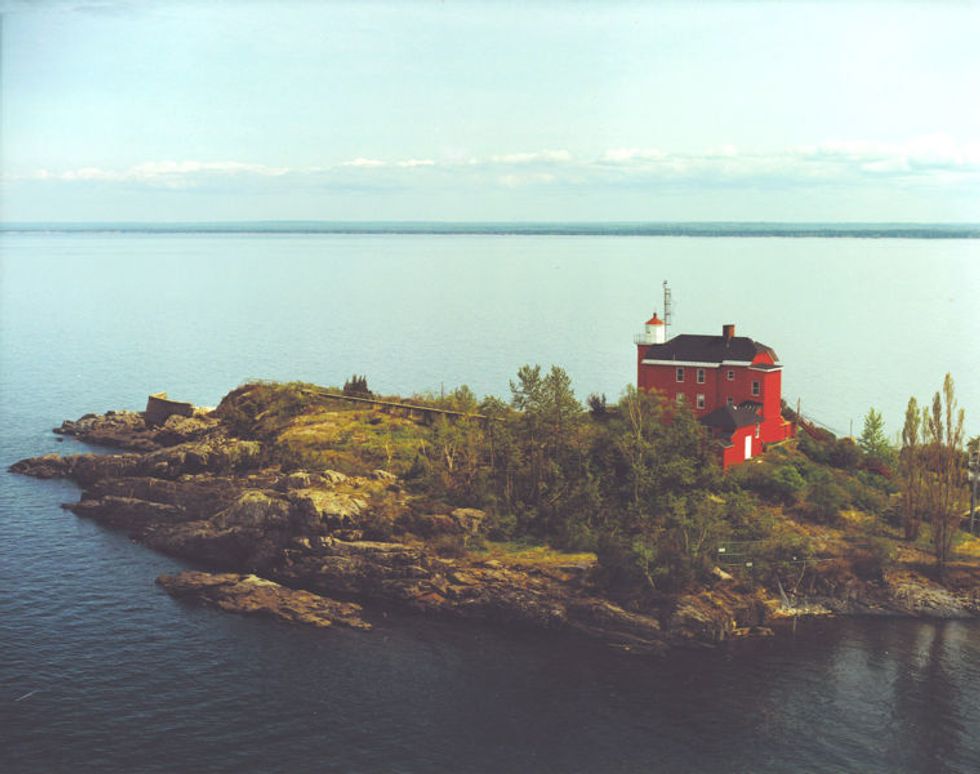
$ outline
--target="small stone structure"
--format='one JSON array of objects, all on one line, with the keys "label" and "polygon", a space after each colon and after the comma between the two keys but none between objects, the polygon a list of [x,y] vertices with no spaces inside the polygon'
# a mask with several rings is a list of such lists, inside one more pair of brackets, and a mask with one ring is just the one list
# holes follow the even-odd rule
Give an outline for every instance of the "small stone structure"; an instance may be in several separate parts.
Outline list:
[{"label": "small stone structure", "polygon": [[190,403],[170,400],[165,392],[160,392],[149,395],[144,416],[146,424],[150,426],[162,425],[170,416],[175,415],[190,417],[194,415],[194,406]]}]

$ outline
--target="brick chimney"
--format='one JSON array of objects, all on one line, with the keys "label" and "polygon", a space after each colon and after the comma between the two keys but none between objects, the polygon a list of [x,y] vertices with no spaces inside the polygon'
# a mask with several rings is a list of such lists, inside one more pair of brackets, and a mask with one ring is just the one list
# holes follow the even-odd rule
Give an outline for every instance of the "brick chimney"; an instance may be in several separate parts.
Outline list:
[{"label": "brick chimney", "polygon": [[722,334],[725,341],[726,345],[730,344],[735,334],[735,324],[723,324]]}]

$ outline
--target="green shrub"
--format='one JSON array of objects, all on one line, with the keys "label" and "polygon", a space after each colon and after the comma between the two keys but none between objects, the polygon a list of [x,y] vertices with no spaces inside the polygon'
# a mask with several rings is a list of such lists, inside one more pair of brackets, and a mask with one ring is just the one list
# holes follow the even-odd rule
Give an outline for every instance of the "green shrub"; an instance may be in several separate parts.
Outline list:
[{"label": "green shrub", "polygon": [[786,505],[794,505],[807,484],[793,464],[787,463],[776,465],[762,463],[742,466],[738,471],[737,476],[742,486],[756,492],[768,500]]},{"label": "green shrub", "polygon": [[854,470],[862,463],[862,453],[859,447],[849,438],[842,438],[835,442],[829,454],[829,461],[831,465],[846,470]]},{"label": "green shrub", "polygon": [[839,520],[842,508],[849,504],[847,494],[836,482],[833,475],[826,471],[817,471],[810,480],[806,495],[807,513],[817,522],[827,524],[834,523]]},{"label": "green shrub", "polygon": [[490,539],[496,541],[506,541],[510,540],[517,534],[518,526],[518,520],[516,516],[510,513],[501,513],[491,509],[488,513],[486,518],[483,523],[482,528]]},{"label": "green shrub", "polygon": [[429,544],[438,556],[445,558],[460,558],[465,556],[467,552],[466,543],[464,536],[460,534],[442,534],[431,540]]},{"label": "green shrub", "polygon": [[368,387],[367,377],[364,375],[353,374],[351,378],[346,381],[343,387],[343,394],[352,396],[365,397],[371,397],[374,395]]},{"label": "green shrub", "polygon": [[758,581],[771,581],[775,576],[784,579],[793,575],[799,575],[802,564],[813,554],[809,539],[796,533],[776,532],[755,547],[750,574],[752,578]]},{"label": "green shrub", "polygon": [[882,515],[889,505],[889,498],[885,493],[878,489],[868,485],[859,477],[848,477],[845,481],[848,498],[854,507],[871,514]]},{"label": "green shrub", "polygon": [[801,452],[815,462],[822,464],[830,464],[830,458],[835,442],[834,436],[829,433],[821,433],[821,440],[815,439],[805,432],[801,432],[799,435],[798,447]]},{"label": "green shrub", "polygon": [[856,575],[863,580],[881,581],[883,577],[883,570],[894,560],[895,552],[893,544],[886,540],[879,538],[873,540],[867,548],[859,549],[852,554],[852,564]]}]

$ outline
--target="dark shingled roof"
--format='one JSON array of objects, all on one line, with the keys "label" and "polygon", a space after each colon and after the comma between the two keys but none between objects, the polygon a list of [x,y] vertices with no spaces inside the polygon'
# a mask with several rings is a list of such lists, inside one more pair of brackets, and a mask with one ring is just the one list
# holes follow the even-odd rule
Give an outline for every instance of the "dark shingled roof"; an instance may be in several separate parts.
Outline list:
[{"label": "dark shingled roof", "polygon": [[743,404],[737,407],[727,406],[719,407],[701,419],[702,423],[707,426],[719,429],[730,434],[741,427],[761,422],[761,418],[757,412],[757,406],[750,404]]},{"label": "dark shingled roof", "polygon": [[771,348],[746,337],[733,337],[727,341],[723,336],[709,335],[679,334],[665,343],[648,345],[642,359],[693,361],[698,362],[751,361],[762,352],[768,353],[775,362],[779,359]]}]

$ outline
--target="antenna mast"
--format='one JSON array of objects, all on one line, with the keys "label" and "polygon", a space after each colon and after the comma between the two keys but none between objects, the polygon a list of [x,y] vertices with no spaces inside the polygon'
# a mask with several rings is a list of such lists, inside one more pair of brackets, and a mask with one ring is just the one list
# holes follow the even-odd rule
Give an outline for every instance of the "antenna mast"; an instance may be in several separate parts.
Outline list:
[{"label": "antenna mast", "polygon": [[672,322],[672,310],[671,291],[666,280],[663,281],[663,319],[665,328],[669,328]]}]

